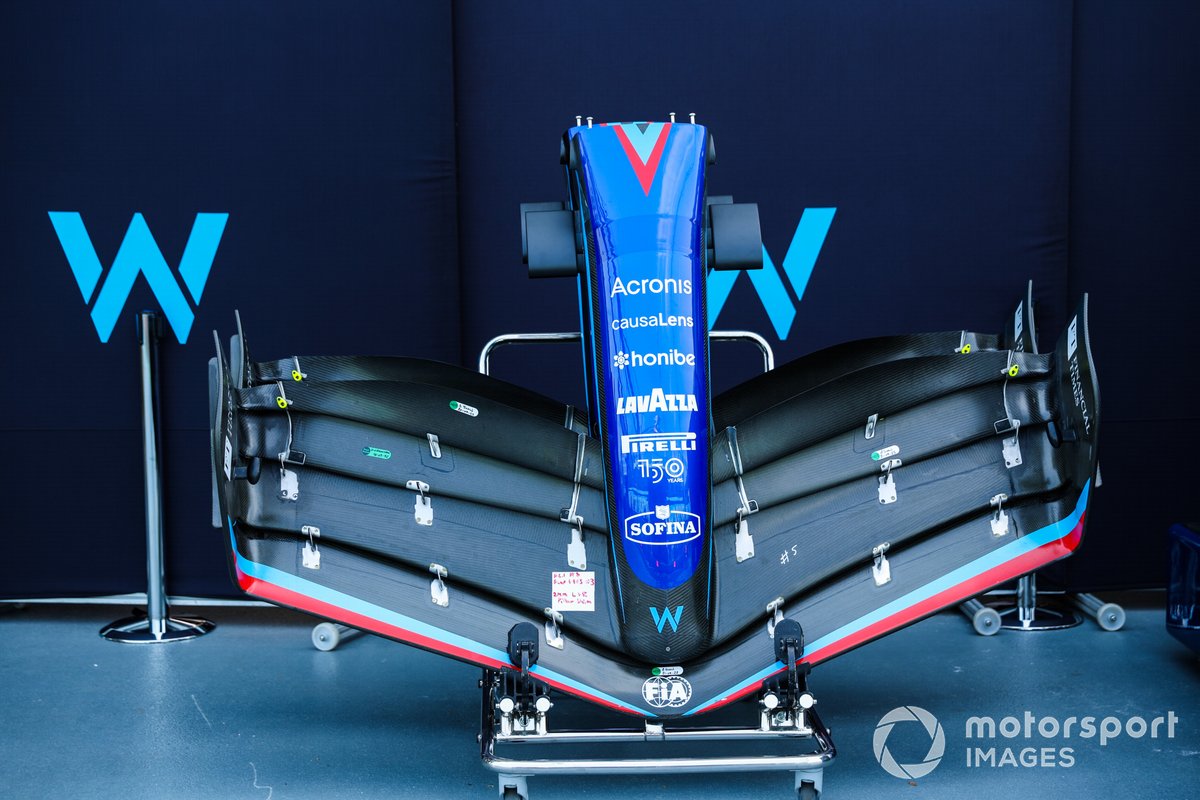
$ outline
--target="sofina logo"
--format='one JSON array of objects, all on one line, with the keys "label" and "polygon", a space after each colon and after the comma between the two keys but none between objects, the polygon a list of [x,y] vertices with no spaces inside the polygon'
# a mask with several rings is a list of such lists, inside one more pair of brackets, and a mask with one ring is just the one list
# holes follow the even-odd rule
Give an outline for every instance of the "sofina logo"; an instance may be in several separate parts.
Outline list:
[{"label": "sofina logo", "polygon": [[[139,274],[144,276],[181,344],[186,343],[195,315],[176,278],[159,249],[142,214],[135,213],[106,276],[79,212],[47,212],[85,302],[89,305],[95,295],[91,316],[101,342],[107,342]],[[193,301],[198,307],[228,216],[224,213],[198,213],[196,217],[178,267],[178,273]]]},{"label": "sofina logo", "polygon": [[[925,709],[914,706],[897,707],[883,716],[878,724],[873,737],[873,752],[881,767],[891,775],[898,778],[909,780],[917,779],[929,774],[938,766],[944,754],[946,744],[944,731],[937,719]],[[930,746],[924,758],[919,762],[902,764],[897,762],[887,747],[887,740],[894,727],[901,723],[916,723],[923,726],[930,739]]]},{"label": "sofina logo", "polygon": [[692,541],[701,535],[699,515],[691,512],[672,510],[669,505],[656,505],[655,510],[632,515],[625,520],[625,540],[643,545],[664,546],[677,545]]},{"label": "sofina logo", "polygon": [[[802,215],[782,263],[782,276],[764,246],[764,264],[762,269],[745,271],[780,340],[786,340],[796,314],[796,305],[801,301],[837,208],[806,208]],[[710,271],[707,277],[707,297],[709,328],[714,326],[741,271]],[[795,304],[788,293],[783,275],[790,284],[795,295]]]}]

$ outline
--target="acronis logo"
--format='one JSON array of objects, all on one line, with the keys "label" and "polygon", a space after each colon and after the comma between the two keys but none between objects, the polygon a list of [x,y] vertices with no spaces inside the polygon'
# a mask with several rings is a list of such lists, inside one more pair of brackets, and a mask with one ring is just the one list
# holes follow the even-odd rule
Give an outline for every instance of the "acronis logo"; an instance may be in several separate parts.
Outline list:
[{"label": "acronis logo", "polygon": [[179,285],[181,280],[195,306],[199,305],[228,217],[226,213],[197,213],[178,267],[178,279],[165,260],[142,214],[134,214],[116,255],[106,274],[79,212],[52,212],[49,216],[85,303],[91,305],[91,316],[101,342],[107,342],[126,303],[138,275],[144,276],[179,342],[185,344],[196,315]]}]

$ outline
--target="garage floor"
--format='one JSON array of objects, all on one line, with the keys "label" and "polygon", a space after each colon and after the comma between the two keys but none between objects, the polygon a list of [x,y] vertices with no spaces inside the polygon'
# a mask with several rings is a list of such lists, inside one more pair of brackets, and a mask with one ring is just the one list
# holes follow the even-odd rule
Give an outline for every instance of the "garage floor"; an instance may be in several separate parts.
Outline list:
[{"label": "garage floor", "polygon": [[[134,646],[107,643],[96,635],[101,626],[129,612],[122,606],[0,606],[0,732],[0,798],[207,798],[263,800],[294,798],[492,798],[496,779],[477,760],[477,669],[376,638],[362,637],[331,652],[317,652],[309,642],[312,619],[279,609],[221,607],[189,610],[218,622],[217,631],[201,639],[172,645]],[[978,637],[960,614],[945,613],[819,667],[812,683],[824,721],[832,728],[840,753],[825,775],[825,798],[1200,798],[1200,660],[1165,634],[1160,594],[1134,597],[1125,630],[1104,634],[1092,623],[1063,632]],[[792,798],[789,774],[704,776],[543,777],[531,780],[532,798]],[[915,782],[888,776],[872,754],[875,728],[885,713],[900,705],[916,705],[936,715],[945,732],[945,755],[935,770]],[[931,737],[916,723],[900,723],[882,743],[901,764],[925,760]],[[1026,710],[1033,715],[1031,736],[967,740],[968,717],[1014,718],[1023,726]],[[1078,720],[1066,739],[1060,728],[1071,717],[1113,717],[1122,732],[1102,746],[1097,736],[1080,739]],[[983,750],[983,765],[974,765],[976,746]]]}]

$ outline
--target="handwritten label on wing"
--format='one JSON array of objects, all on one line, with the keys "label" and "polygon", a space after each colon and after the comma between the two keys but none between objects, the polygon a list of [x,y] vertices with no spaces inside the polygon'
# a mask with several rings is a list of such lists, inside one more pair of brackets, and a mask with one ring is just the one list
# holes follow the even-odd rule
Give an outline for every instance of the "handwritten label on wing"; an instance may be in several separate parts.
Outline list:
[{"label": "handwritten label on wing", "polygon": [[552,572],[552,611],[595,611],[595,581],[594,572]]}]

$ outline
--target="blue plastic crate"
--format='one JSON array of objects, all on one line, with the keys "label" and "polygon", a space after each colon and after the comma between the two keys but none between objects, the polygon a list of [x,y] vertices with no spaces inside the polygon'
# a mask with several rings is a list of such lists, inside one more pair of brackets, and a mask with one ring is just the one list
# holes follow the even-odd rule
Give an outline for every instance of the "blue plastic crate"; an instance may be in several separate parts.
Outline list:
[{"label": "blue plastic crate", "polygon": [[1200,561],[1200,533],[1188,526],[1177,524],[1170,529],[1170,568],[1167,603],[1167,628],[1170,633],[1194,651],[1200,653]]}]

